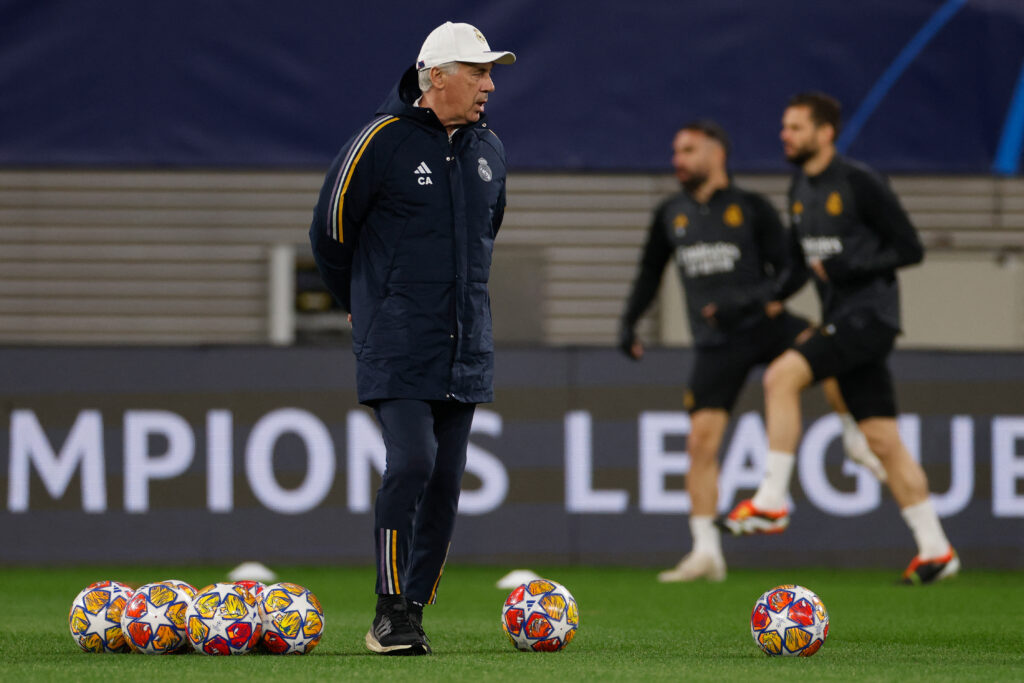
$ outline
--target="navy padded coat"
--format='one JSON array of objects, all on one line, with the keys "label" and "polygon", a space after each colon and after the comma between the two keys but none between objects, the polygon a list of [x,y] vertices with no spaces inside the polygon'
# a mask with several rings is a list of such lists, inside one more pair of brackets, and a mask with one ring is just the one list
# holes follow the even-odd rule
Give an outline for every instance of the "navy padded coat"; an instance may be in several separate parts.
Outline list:
[{"label": "navy padded coat", "polygon": [[505,205],[506,160],[503,145],[482,117],[477,123],[457,129],[451,138],[431,110],[411,106],[419,95],[415,68],[410,68],[381,107],[378,116],[348,141],[331,164],[319,196],[310,231],[312,250],[323,280],[341,306],[352,314],[353,349],[356,357],[359,402],[393,398],[485,402],[493,400],[493,342],[489,297],[487,288],[494,240],[501,224]]}]

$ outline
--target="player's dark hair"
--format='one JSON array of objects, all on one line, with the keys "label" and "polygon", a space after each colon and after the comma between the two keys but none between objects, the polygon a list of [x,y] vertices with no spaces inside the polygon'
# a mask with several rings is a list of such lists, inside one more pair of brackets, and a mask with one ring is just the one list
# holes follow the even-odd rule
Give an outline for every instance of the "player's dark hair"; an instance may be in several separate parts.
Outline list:
[{"label": "player's dark hair", "polygon": [[688,131],[700,132],[707,137],[718,142],[725,151],[726,158],[728,158],[731,151],[731,142],[728,135],[722,126],[715,121],[710,119],[699,119],[688,123],[682,126],[677,132]]},{"label": "player's dark hair", "polygon": [[826,124],[833,126],[837,138],[839,134],[841,122],[841,106],[838,100],[824,93],[815,91],[810,91],[797,94],[790,98],[787,107],[801,106],[809,108],[811,118],[817,127]]}]

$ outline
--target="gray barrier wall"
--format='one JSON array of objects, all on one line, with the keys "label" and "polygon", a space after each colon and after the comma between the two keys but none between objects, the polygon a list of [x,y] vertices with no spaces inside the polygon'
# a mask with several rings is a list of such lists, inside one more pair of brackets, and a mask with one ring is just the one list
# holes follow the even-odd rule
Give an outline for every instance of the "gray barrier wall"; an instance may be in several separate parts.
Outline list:
[{"label": "gray barrier wall", "polygon": [[[371,414],[355,402],[353,362],[348,349],[218,348],[182,349],[132,348],[9,348],[0,350],[0,449],[0,564],[225,562],[368,563],[372,556],[370,512],[385,454]],[[498,353],[497,402],[478,409],[452,558],[453,562],[618,564],[652,566],[674,562],[689,545],[683,484],[688,418],[681,408],[682,387],[692,359],[689,351],[654,350],[636,364],[607,349],[505,350]],[[902,352],[894,355],[903,435],[930,475],[935,502],[967,567],[1024,568],[1024,354]],[[823,400],[816,390],[805,398],[805,432],[792,493],[796,508],[790,530],[778,537],[725,540],[725,550],[732,566],[872,566],[902,568],[912,554],[913,543],[890,496],[867,473],[843,464],[836,417],[823,414]],[[722,451],[721,504],[725,509],[756,486],[764,440],[758,385],[752,382],[742,396]]]}]

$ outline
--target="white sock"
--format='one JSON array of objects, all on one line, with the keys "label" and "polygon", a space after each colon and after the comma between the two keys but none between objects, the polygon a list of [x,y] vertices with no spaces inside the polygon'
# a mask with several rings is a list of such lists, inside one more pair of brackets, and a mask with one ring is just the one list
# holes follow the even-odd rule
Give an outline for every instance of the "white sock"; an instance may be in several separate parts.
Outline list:
[{"label": "white sock", "polygon": [[837,413],[841,421],[844,437],[848,438],[852,437],[854,433],[861,434],[857,423],[851,414],[847,412],[848,413]]},{"label": "white sock", "polygon": [[850,413],[838,414],[842,425],[842,440],[848,456],[851,449],[861,449],[870,451],[866,438],[861,431],[856,421]]},{"label": "white sock", "polygon": [[720,531],[714,524],[714,516],[690,515],[689,524],[693,541],[693,552],[715,555],[722,555]]},{"label": "white sock", "polygon": [[912,532],[918,548],[918,556],[924,560],[934,559],[943,556],[949,552],[950,544],[944,532],[931,500],[929,499],[923,502],[903,508],[901,513]]},{"label": "white sock", "polygon": [[761,510],[768,511],[779,510],[786,507],[786,498],[795,462],[794,454],[772,450],[768,450],[766,460],[765,472],[758,489],[752,500],[754,506]]}]

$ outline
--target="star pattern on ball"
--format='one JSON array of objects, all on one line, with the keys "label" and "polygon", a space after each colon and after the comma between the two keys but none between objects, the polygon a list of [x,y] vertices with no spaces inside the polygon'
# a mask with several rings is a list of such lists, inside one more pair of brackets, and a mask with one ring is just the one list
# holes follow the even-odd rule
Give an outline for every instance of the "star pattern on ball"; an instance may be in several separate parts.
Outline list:
[{"label": "star pattern on ball", "polygon": [[98,613],[94,614],[86,610],[82,610],[88,623],[88,627],[83,635],[94,633],[104,636],[107,630],[113,627],[120,628],[120,623],[107,618],[108,606],[104,606]]},{"label": "star pattern on ball", "polygon": [[148,625],[150,629],[151,638],[156,636],[158,630],[161,625],[166,625],[167,622],[162,613],[162,611],[154,607],[150,604],[146,612],[143,616],[133,619],[136,622]]},{"label": "star pattern on ball", "polygon": [[791,627],[802,627],[790,618],[784,613],[769,612],[770,618],[770,622],[768,626],[765,630],[772,630],[776,632],[784,638],[786,630]]},{"label": "star pattern on ball", "polygon": [[310,611],[315,611],[305,594],[293,597],[292,603],[286,611],[275,613],[271,619],[276,623],[282,621],[291,613],[297,613],[299,617],[299,627],[293,636],[285,636],[287,640],[294,649],[304,648],[313,638],[319,635],[319,633],[312,636],[306,635],[304,627]]},{"label": "star pattern on ball", "polygon": [[828,612],[818,596],[805,587],[787,584],[766,591],[755,603],[750,620],[752,636],[762,651],[771,656],[811,656],[820,649],[828,635]]}]

